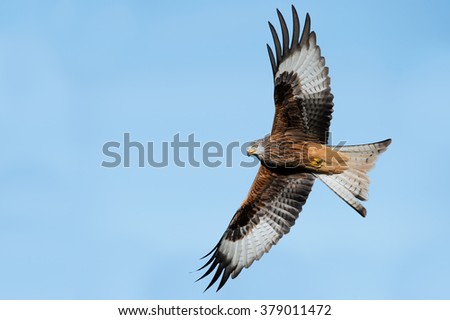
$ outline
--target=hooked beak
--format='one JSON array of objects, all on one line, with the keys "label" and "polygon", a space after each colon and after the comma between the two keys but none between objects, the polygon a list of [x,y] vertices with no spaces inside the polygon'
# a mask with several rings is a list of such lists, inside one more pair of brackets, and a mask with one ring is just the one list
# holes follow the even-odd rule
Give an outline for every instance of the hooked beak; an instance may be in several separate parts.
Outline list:
[{"label": "hooked beak", "polygon": [[256,149],[255,147],[251,147],[251,146],[247,148],[247,156],[250,156],[256,154]]}]

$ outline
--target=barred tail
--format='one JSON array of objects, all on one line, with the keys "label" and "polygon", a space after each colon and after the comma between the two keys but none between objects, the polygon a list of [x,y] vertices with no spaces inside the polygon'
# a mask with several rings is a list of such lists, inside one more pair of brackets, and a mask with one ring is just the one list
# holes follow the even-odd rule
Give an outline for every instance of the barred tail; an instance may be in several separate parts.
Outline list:
[{"label": "barred tail", "polygon": [[330,175],[322,174],[317,175],[322,181],[340,197],[364,217],[366,216],[366,210],[359,200],[364,201],[368,199],[369,178],[367,173],[374,165],[378,155],[385,151],[391,142],[391,138],[380,142],[369,144],[349,146],[344,146],[339,148],[339,152],[344,154],[348,157],[347,164],[348,168],[343,173]]}]

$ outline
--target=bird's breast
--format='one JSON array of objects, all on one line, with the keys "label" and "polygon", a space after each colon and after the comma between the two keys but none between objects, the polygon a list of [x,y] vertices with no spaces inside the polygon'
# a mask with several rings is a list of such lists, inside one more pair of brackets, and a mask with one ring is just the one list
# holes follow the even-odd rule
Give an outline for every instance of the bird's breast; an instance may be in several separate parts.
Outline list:
[{"label": "bird's breast", "polygon": [[347,169],[346,161],[348,160],[348,157],[332,147],[327,146],[319,143],[304,141],[295,141],[289,140],[287,141],[272,141],[265,146],[265,151],[264,156],[260,159],[264,166],[270,169],[282,169],[297,171],[309,171],[322,174],[334,174],[341,173]]}]

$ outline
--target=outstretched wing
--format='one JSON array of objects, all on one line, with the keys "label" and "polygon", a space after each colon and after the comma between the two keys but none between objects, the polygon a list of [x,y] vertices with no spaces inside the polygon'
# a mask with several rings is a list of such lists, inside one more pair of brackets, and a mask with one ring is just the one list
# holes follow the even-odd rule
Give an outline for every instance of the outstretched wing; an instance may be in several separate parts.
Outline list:
[{"label": "outstretched wing", "polygon": [[249,268],[254,261],[260,259],[283,235],[288,233],[290,229],[294,224],[310,192],[315,179],[312,174],[304,173],[293,176],[279,175],[261,165],[257,175],[246,199],[237,211],[221,239],[211,252],[204,257],[211,255],[209,260],[200,270],[209,266],[209,268],[199,280],[207,276],[216,269],[213,277],[205,291],[210,288],[222,275],[217,291],[221,288],[229,278],[236,278],[243,268]]},{"label": "outstretched wing", "polygon": [[282,38],[282,44],[273,25],[269,23],[275,46],[275,56],[269,44],[267,46],[273,72],[275,85],[274,97],[276,110],[271,134],[283,133],[289,130],[298,130],[315,140],[322,143],[328,143],[328,133],[333,110],[333,98],[330,87],[330,79],[328,75],[328,69],[325,65],[325,59],[321,55],[320,47],[316,45],[316,34],[310,31],[310,18],[307,14],[301,37],[300,36],[300,25],[297,13],[292,5],[293,21],[293,37],[289,46],[289,32],[282,14],[277,10],[281,26]]}]

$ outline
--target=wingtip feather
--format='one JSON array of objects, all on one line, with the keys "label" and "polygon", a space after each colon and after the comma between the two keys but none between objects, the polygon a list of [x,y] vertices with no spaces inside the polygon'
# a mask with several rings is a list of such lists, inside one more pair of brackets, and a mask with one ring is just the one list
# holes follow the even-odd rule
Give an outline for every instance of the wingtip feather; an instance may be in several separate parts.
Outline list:
[{"label": "wingtip feather", "polygon": [[281,56],[283,57],[287,54],[289,53],[289,34],[287,26],[284,18],[280,11],[277,8],[277,13],[281,28],[282,33],[283,47],[282,53]]}]

